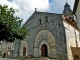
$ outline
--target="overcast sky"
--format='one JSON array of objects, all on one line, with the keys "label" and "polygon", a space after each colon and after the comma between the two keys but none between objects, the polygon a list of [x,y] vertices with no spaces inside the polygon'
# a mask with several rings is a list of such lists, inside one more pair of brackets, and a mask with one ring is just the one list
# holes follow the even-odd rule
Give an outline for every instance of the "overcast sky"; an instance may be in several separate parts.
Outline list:
[{"label": "overcast sky", "polygon": [[36,7],[37,9],[37,11],[47,12],[56,13],[60,13],[61,14],[64,8],[65,3],[68,2],[68,3],[71,7],[72,11],[73,10],[74,0],[0,0],[0,4],[3,5],[5,4],[9,6],[10,7],[12,7],[19,10],[19,12],[15,14],[18,16],[23,19],[23,23],[26,23],[24,22],[28,20],[28,19],[35,10]]}]

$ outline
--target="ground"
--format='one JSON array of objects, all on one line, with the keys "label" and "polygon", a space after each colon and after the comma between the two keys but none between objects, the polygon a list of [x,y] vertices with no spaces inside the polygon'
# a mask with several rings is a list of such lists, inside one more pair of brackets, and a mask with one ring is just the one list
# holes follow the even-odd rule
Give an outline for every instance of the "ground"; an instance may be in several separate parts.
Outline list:
[{"label": "ground", "polygon": [[0,60],[18,60],[16,59],[15,59],[3,58],[0,57]]},{"label": "ground", "polygon": [[1,58],[0,56],[0,60],[57,60],[55,59],[50,59],[46,57],[36,58],[32,58],[30,59],[26,58],[28,59],[24,58],[18,58],[14,59],[6,58]]}]

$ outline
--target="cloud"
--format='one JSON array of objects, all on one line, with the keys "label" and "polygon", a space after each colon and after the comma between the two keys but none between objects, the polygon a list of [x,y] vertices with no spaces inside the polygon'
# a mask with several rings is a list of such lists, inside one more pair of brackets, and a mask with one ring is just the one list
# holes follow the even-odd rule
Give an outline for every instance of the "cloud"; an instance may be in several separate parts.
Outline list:
[{"label": "cloud", "polygon": [[[0,0],[0,4],[4,5],[5,4],[6,4],[10,7],[12,7],[19,10],[19,12],[18,12],[14,15],[20,16],[18,17],[23,18],[23,23],[27,22],[26,21],[31,15],[35,10],[36,7],[38,11],[51,12],[58,13],[62,13],[64,6],[66,2],[66,0]],[[67,0],[68,2],[71,6],[72,9],[74,1],[75,0]]]},{"label": "cloud", "polygon": [[64,8],[64,6],[66,2],[70,5],[72,10],[73,10],[74,0],[66,0],[68,1],[64,0],[52,0],[54,1],[50,2],[50,12],[58,13],[62,13]]},{"label": "cloud", "polygon": [[20,11],[15,14],[15,15],[19,16],[19,17],[24,19],[23,22],[24,23],[35,10],[36,7],[38,9],[36,10],[43,11],[48,11],[49,9],[49,1],[47,0],[11,0],[13,1],[5,0],[0,0],[0,4],[4,5],[5,4],[9,5],[9,7],[12,7],[19,10]]}]

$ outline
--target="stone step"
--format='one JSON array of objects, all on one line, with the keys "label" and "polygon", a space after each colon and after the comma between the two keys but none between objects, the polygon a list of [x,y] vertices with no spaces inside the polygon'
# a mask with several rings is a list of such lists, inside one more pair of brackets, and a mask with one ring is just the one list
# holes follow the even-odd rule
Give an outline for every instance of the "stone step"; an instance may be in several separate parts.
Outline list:
[{"label": "stone step", "polygon": [[45,57],[41,57],[43,58],[38,58],[38,60],[49,60],[49,58]]},{"label": "stone step", "polygon": [[58,60],[56,59],[50,59],[47,57],[43,57],[39,58],[22,58],[12,59],[15,60]]},{"label": "stone step", "polygon": [[42,58],[37,58],[25,59],[23,60],[57,60],[55,59],[50,59],[47,57],[40,57]]},{"label": "stone step", "polygon": [[48,59],[51,60],[58,60],[56,59]]},{"label": "stone step", "polygon": [[49,58],[45,57],[40,57],[42,58],[37,58],[25,59],[18,59],[21,60],[49,60]]}]

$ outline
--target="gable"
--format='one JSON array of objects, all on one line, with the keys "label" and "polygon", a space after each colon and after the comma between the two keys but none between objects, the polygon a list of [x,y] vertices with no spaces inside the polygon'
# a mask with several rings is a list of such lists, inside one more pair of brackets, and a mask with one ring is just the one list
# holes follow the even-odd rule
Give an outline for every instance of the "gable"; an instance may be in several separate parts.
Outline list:
[{"label": "gable", "polygon": [[46,23],[47,22],[51,22],[53,20],[56,22],[58,22],[58,20],[62,20],[62,14],[49,13],[43,12],[36,12],[38,11],[34,12],[28,20],[28,21],[23,25],[27,27],[27,29],[33,28],[39,26],[41,24],[42,25]]}]

